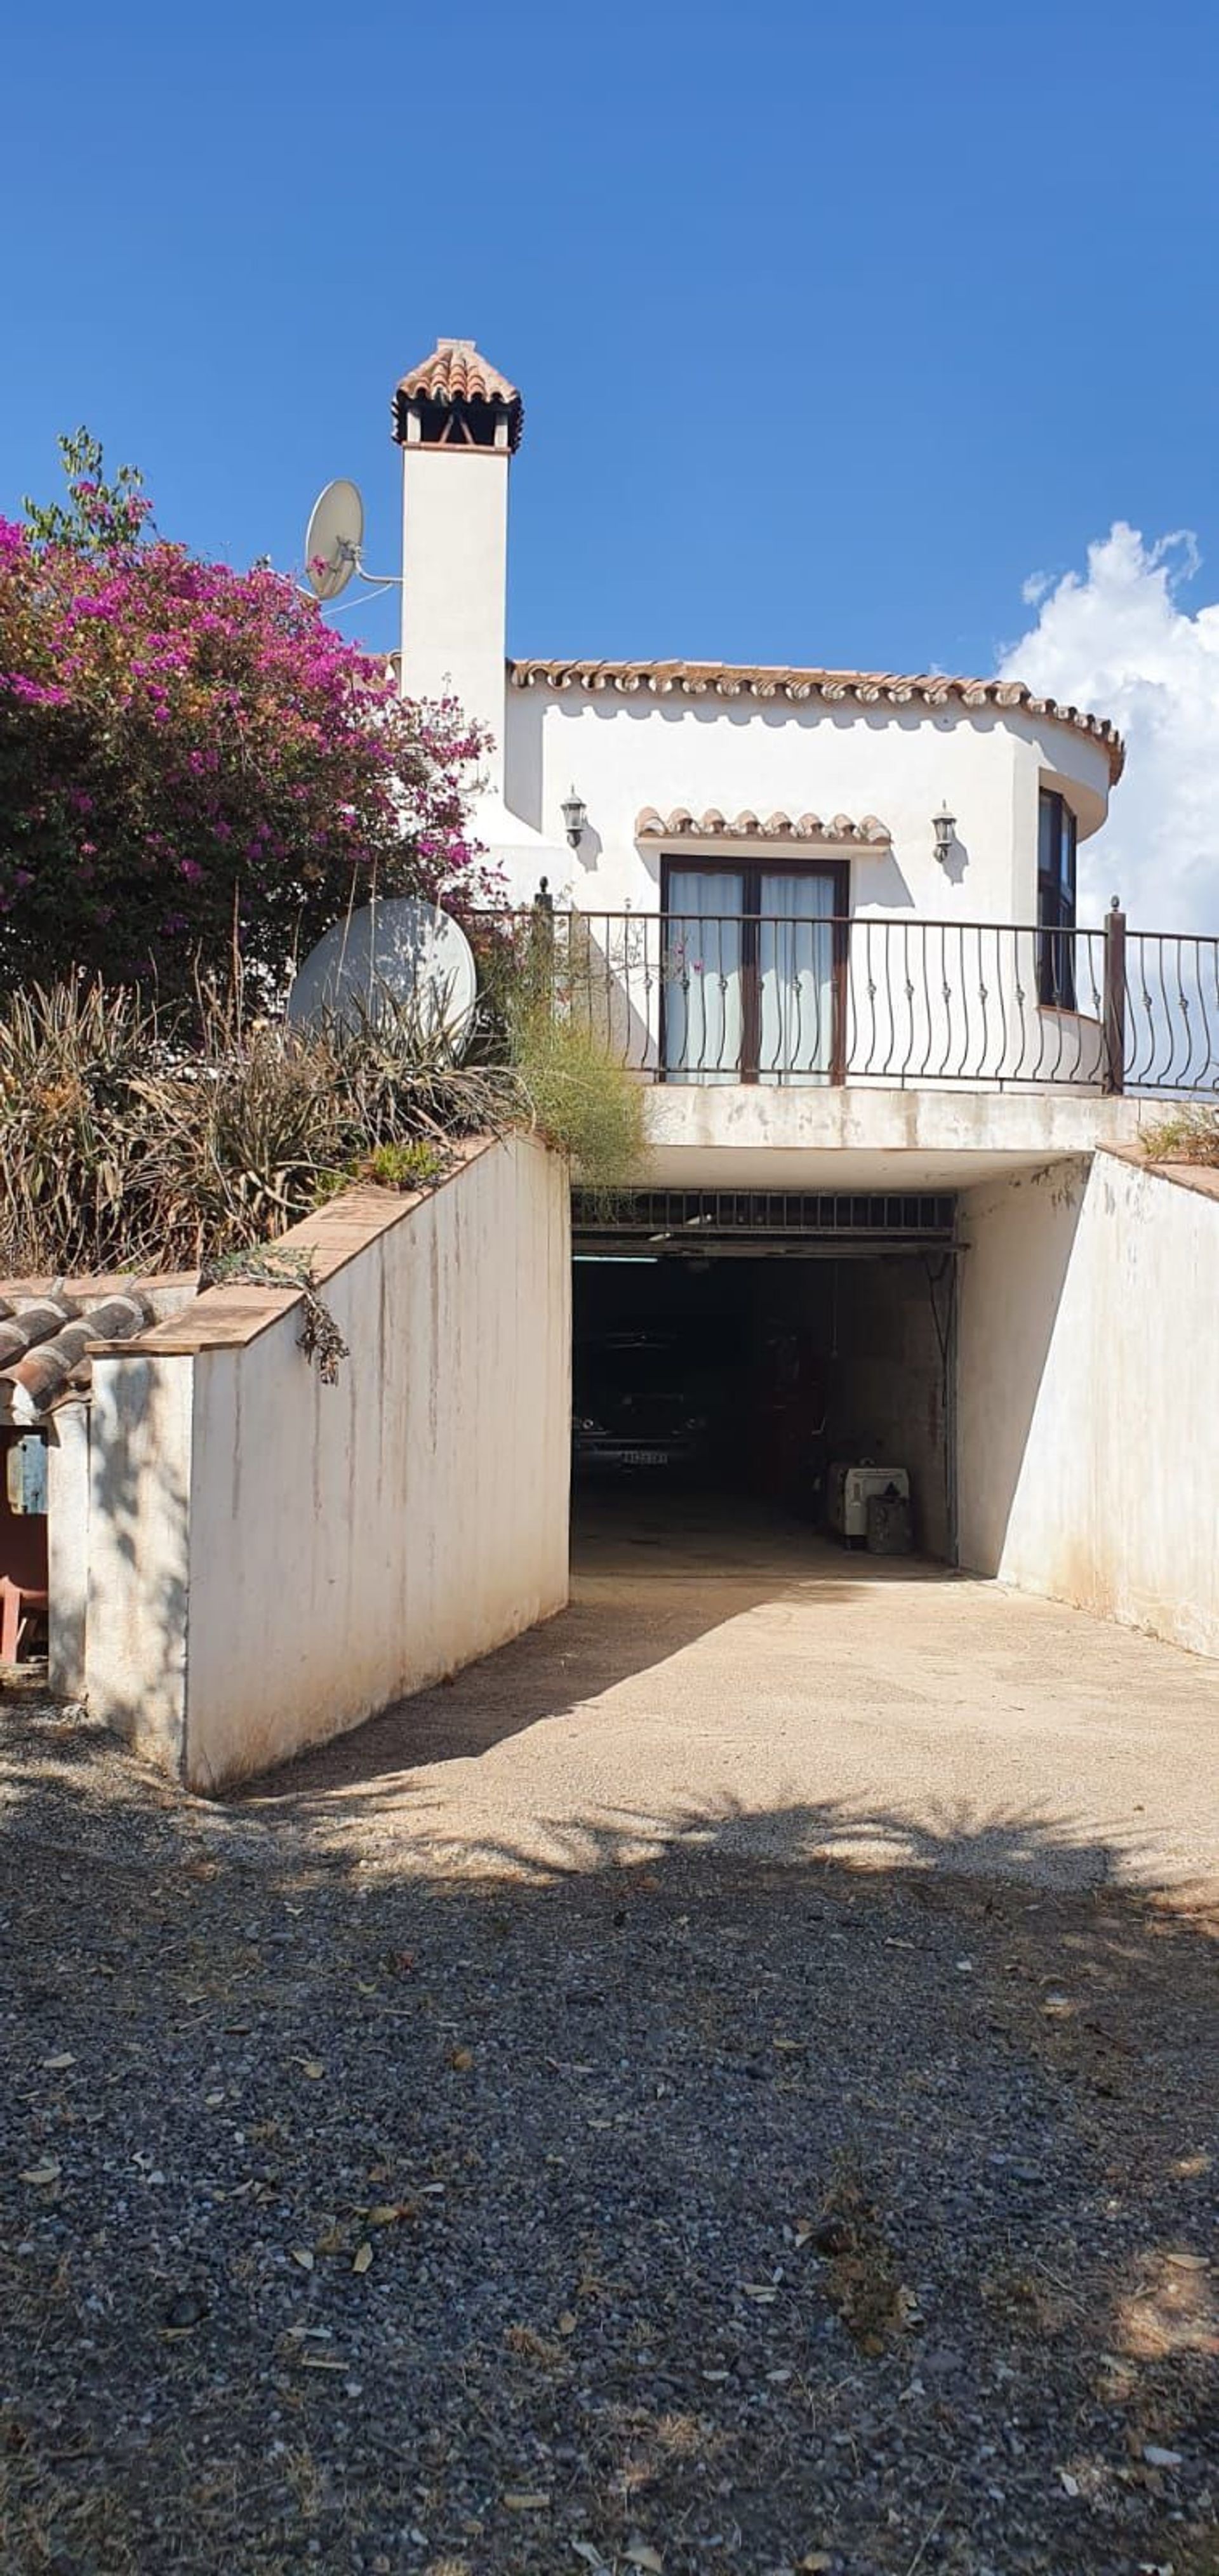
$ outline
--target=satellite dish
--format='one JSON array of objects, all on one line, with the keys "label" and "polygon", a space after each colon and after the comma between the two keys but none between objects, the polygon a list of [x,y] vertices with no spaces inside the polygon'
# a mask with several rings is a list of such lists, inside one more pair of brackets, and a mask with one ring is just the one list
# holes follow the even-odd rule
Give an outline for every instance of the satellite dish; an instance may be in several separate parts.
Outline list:
[{"label": "satellite dish", "polygon": [[346,1030],[404,1014],[423,1040],[444,1039],[454,1055],[462,1053],[472,1030],[478,974],[469,941],[457,921],[433,904],[409,897],[375,902],[344,919],[325,934],[301,966],[288,999],[287,1014],[293,1027],[315,1026],[333,1020]]},{"label": "satellite dish", "polygon": [[309,520],[305,546],[305,575],[315,595],[324,602],[338,597],[353,575],[359,568],[364,529],[362,496],[354,483],[341,478],[328,484],[315,504]]}]

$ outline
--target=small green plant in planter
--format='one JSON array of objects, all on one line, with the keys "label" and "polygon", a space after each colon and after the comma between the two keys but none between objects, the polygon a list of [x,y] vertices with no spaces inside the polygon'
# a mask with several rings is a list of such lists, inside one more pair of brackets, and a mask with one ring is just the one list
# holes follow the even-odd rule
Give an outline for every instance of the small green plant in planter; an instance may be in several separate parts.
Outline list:
[{"label": "small green plant in planter", "polygon": [[382,1142],[360,1161],[360,1177],[383,1187],[404,1192],[412,1192],[434,1186],[443,1176],[450,1159],[438,1144],[426,1139],[411,1139],[404,1142]]},{"label": "small green plant in planter", "polygon": [[1145,1153],[1152,1161],[1175,1161],[1210,1166],[1219,1165],[1219,1109],[1207,1104],[1191,1105],[1169,1111],[1161,1122],[1142,1131],[1140,1142]]},{"label": "small green plant in planter", "polygon": [[434,1187],[446,1174],[452,1159],[438,1142],[417,1138],[404,1141],[383,1142],[369,1151],[351,1158],[342,1168],[326,1170],[319,1178],[315,1193],[315,1205],[321,1205],[344,1190],[360,1183],[369,1183],[407,1195]]}]

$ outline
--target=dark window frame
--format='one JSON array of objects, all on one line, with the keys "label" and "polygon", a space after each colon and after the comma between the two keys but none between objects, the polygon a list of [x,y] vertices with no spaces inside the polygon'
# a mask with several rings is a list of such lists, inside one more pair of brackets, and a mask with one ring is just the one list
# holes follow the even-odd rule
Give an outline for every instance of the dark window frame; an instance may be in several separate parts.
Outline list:
[{"label": "dark window frame", "polygon": [[1065,796],[1058,790],[1042,787],[1039,792],[1037,870],[1037,985],[1040,1006],[1075,1012],[1076,1002],[1075,942],[1077,894],[1077,819]]},{"label": "dark window frame", "polygon": [[[737,1072],[742,1083],[757,1084],[760,1079],[761,996],[758,925],[761,919],[761,881],[766,875],[781,874],[828,878],[833,882],[832,945],[833,1015],[829,1084],[841,1085],[845,1079],[850,862],[809,857],[776,849],[762,854],[704,854],[700,851],[662,853],[661,866],[662,937],[666,956],[669,920],[691,917],[671,909],[670,890],[673,873],[733,876],[742,879],[741,932],[742,1040]],[[660,1080],[670,1078],[665,1065],[665,982],[662,977],[660,1000]],[[672,1068],[672,1079],[681,1080],[681,1070]]]}]

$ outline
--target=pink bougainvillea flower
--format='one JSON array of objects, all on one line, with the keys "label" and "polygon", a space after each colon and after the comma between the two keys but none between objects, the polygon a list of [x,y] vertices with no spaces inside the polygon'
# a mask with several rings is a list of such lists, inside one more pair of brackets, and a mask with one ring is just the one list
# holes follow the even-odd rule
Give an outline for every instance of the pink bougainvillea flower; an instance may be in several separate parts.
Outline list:
[{"label": "pink bougainvillea flower", "polygon": [[[375,880],[381,889],[441,896],[464,914],[501,891],[466,828],[466,811],[486,740],[451,698],[427,707],[402,701],[382,656],[348,642],[289,581],[263,567],[244,574],[138,532],[152,505],[128,493],[114,517],[114,543],[82,554],[58,539],[34,544],[21,526],[0,519],[0,985],[84,962],[106,975],[146,973],[189,999],[199,960],[229,966],[235,929],[247,969],[275,992],[297,956]],[[174,883],[175,910],[150,918],[147,890],[159,876]],[[105,487],[94,487],[95,523],[104,515]],[[75,845],[80,818],[89,817],[90,841]],[[172,936],[177,963],[158,947]]]}]

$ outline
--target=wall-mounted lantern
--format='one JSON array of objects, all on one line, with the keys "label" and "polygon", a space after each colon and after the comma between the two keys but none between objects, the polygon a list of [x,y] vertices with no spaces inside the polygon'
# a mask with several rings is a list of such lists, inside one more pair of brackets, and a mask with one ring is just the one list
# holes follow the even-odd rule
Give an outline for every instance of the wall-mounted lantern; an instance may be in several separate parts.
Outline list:
[{"label": "wall-mounted lantern", "polygon": [[578,795],[573,785],[567,798],[562,801],[561,810],[568,844],[574,849],[578,849],[587,821],[587,807]]},{"label": "wall-mounted lantern", "polygon": [[940,864],[946,864],[954,841],[956,830],[956,819],[945,807],[933,816],[933,829],[935,837],[935,854]]}]

